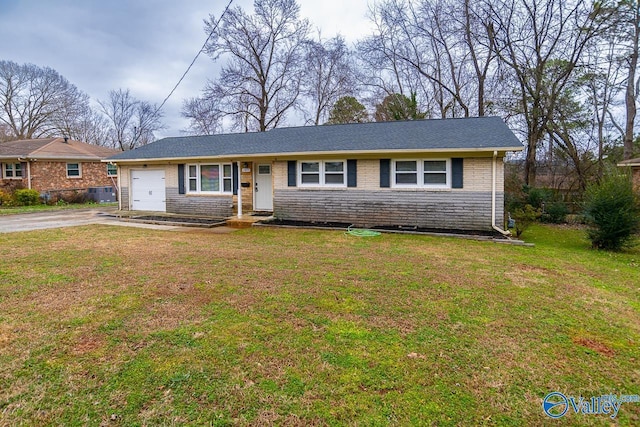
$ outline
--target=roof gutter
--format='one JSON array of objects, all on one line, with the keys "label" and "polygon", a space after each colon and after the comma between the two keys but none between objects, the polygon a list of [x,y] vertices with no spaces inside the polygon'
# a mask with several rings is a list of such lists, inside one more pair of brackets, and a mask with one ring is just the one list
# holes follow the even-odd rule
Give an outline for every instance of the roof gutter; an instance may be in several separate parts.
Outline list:
[{"label": "roof gutter", "polygon": [[219,159],[256,158],[288,158],[304,156],[308,157],[319,156],[342,156],[351,155],[402,154],[427,153],[449,153],[466,152],[470,153],[519,151],[523,150],[524,146],[513,147],[462,148],[413,149],[379,150],[356,150],[322,151],[290,152],[266,153],[232,153],[220,155],[202,156],[180,157],[137,158],[133,159],[103,159],[102,162],[112,163],[156,162],[162,162]]},{"label": "roof gutter", "polygon": [[491,227],[496,231],[507,237],[511,235],[511,231],[506,231],[502,229],[496,225],[496,201],[497,163],[497,150],[493,152],[492,167],[492,199],[491,214],[492,222]]}]

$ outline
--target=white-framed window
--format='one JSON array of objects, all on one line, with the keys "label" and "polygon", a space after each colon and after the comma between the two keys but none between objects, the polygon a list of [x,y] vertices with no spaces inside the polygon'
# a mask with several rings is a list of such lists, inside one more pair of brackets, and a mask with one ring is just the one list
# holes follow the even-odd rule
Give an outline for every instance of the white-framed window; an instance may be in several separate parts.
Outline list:
[{"label": "white-framed window", "polygon": [[68,163],[66,164],[67,176],[69,178],[80,178],[82,177],[81,170],[81,164],[79,163]]},{"label": "white-framed window", "polygon": [[347,185],[346,174],[346,161],[342,160],[326,160],[324,161],[300,161],[298,171],[298,180],[301,187],[316,187],[320,186],[327,187],[344,187]]},{"label": "white-framed window", "polygon": [[415,187],[438,188],[451,188],[451,159],[400,159],[393,161],[393,187]]},{"label": "white-framed window", "polygon": [[117,166],[113,164],[109,164],[109,162],[106,167],[107,169],[107,176],[117,176]]},{"label": "white-framed window", "polygon": [[233,193],[232,182],[232,164],[191,164],[187,165],[188,193],[203,193],[207,194],[224,193]]},{"label": "white-framed window", "polygon": [[22,179],[23,176],[22,165],[21,163],[3,163],[3,178],[8,179]]}]

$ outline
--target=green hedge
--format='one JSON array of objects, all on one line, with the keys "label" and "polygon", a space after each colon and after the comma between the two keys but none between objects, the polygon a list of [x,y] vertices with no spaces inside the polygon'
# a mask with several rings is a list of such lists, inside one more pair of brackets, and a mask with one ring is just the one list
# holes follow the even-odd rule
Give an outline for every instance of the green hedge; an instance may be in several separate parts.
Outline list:
[{"label": "green hedge", "polygon": [[584,215],[589,226],[588,236],[594,248],[613,250],[618,250],[626,246],[631,246],[634,242],[635,233],[640,230],[640,208],[638,198],[633,189],[630,173],[614,170],[608,174],[598,183],[590,185],[586,191],[584,206]]},{"label": "green hedge", "polygon": [[28,206],[37,205],[42,203],[41,201],[39,192],[35,190],[31,189],[19,189],[14,192],[14,198],[18,206]]}]

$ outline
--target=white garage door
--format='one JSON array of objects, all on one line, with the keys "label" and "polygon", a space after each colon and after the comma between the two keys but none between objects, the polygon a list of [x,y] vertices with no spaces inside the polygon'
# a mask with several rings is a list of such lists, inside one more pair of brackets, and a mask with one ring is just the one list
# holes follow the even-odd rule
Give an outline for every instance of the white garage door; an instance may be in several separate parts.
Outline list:
[{"label": "white garage door", "polygon": [[166,211],[165,170],[133,170],[131,173],[131,210],[156,211]]}]

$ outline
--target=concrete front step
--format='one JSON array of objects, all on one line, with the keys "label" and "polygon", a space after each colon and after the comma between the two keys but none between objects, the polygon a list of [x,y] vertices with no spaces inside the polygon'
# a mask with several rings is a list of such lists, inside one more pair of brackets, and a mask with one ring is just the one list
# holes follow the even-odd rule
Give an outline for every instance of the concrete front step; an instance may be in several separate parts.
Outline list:
[{"label": "concrete front step", "polygon": [[256,217],[248,215],[244,215],[241,217],[234,217],[226,219],[226,225],[229,227],[236,228],[240,229],[249,228],[255,223],[267,219],[263,216],[256,216]]}]

